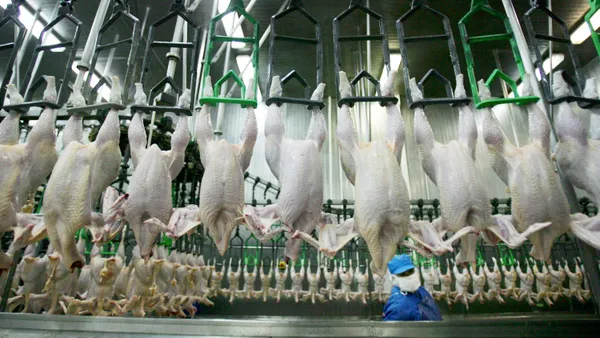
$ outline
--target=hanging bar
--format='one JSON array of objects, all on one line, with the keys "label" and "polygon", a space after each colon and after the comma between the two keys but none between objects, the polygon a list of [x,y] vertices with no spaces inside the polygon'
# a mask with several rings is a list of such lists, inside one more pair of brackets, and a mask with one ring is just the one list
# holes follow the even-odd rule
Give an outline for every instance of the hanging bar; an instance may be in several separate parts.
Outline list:
[{"label": "hanging bar", "polygon": [[[396,21],[396,25],[403,65],[404,82],[408,84],[411,78],[409,69],[408,48],[408,44],[430,41],[447,41],[450,57],[454,72],[455,77],[461,74],[460,64],[449,18],[440,12],[435,10],[428,6],[427,0],[413,0],[411,9],[402,16]],[[453,90],[451,82],[435,69],[430,69],[422,79],[418,83],[421,92],[425,93],[424,86],[427,81],[432,78],[437,80],[444,85],[446,93],[446,97],[440,98],[424,98],[416,102],[413,101],[410,86],[406,85],[406,94],[409,108],[413,109],[418,106],[425,106],[439,104],[466,105],[470,103],[470,98],[454,98]],[[445,34],[439,34],[411,37],[405,37],[404,26],[411,17],[420,11],[430,13],[438,18],[442,21]]]},{"label": "hanging bar", "polygon": [[[67,98],[68,84],[71,73],[71,67],[74,61],[80,37],[82,23],[73,15],[73,0],[61,0],[57,17],[42,29],[31,61],[20,88],[21,93],[25,99],[25,104],[6,106],[5,109],[21,109],[25,110],[31,107],[42,107],[46,106],[51,108],[58,109],[63,105]],[[31,81],[38,74],[33,74],[37,62],[40,62],[43,57],[40,52],[57,47],[63,47],[69,50],[67,61],[62,78],[57,78],[58,92],[58,97],[57,102],[48,102],[41,100],[35,101],[31,101],[33,95],[36,90],[44,86],[45,80],[41,76],[35,80]],[[62,21],[68,21],[74,25],[74,29],[73,38],[69,41],[57,44],[45,45],[43,43],[45,35],[51,33],[51,30]]]},{"label": "hanging bar", "polygon": [[7,6],[4,12],[4,16],[0,23],[0,29],[11,25],[18,30],[14,36],[16,37],[13,42],[10,42],[0,45],[0,50],[11,50],[10,56],[5,64],[6,70],[0,86],[0,110],[3,107],[6,95],[6,87],[10,81],[10,80],[13,75],[13,67],[24,40],[26,30],[23,24],[18,20],[19,8],[22,0],[12,0],[12,3]]},{"label": "hanging bar", "polygon": [[[255,79],[252,90],[257,91],[258,80],[259,76],[258,70],[259,40],[259,22],[245,10],[242,0],[231,0],[227,10],[211,19],[209,27],[208,42],[208,46],[206,50],[204,70],[200,94],[204,96],[204,89],[206,85],[206,78],[210,76],[210,71],[213,60],[213,54],[214,42],[244,42],[252,45],[252,49],[251,60],[255,70],[253,78]],[[219,103],[238,104],[243,107],[250,106],[257,108],[257,99],[245,99],[246,86],[237,74],[232,69],[214,83],[213,97],[206,97],[202,96],[199,101],[201,105],[205,104],[216,105]],[[253,26],[252,38],[243,38],[216,35],[215,31],[215,26],[224,17],[231,13],[236,13],[246,18]],[[233,80],[241,87],[241,98],[221,97],[221,86],[229,79]]]},{"label": "hanging bar", "polygon": [[[188,71],[190,78],[191,99],[193,103],[196,92],[194,87],[196,82],[197,70],[196,65],[199,59],[200,40],[199,27],[190,20],[186,13],[185,6],[183,0],[174,0],[170,8],[170,13],[152,24],[148,31],[148,35],[141,75],[139,81],[145,85],[146,80],[146,76],[150,69],[151,54],[154,47],[167,48],[184,48],[191,49],[192,60],[189,65],[189,70],[182,69],[183,72]],[[184,114],[190,116],[193,114],[191,108],[182,108],[175,106],[160,105],[158,101],[156,106],[151,104],[158,95],[161,94],[166,84],[170,85],[174,92],[180,95],[184,92],[176,83],[172,76],[167,75],[154,86],[152,87],[148,96],[148,105],[143,106],[133,105],[131,111],[141,111],[149,114],[153,112],[159,113],[172,112],[178,115]],[[160,26],[171,23],[173,18],[182,18],[184,22],[190,25],[194,33],[193,42],[171,42],[154,40],[155,30]]]},{"label": "hanging bar", "polygon": [[[600,103],[600,99],[591,99],[583,97],[582,93],[585,82],[585,78],[583,74],[578,56],[572,43],[569,37],[569,31],[565,22],[548,8],[547,0],[531,0],[531,7],[524,15],[525,26],[529,36],[531,46],[535,54],[536,60],[536,66],[541,76],[541,82],[543,90],[548,102],[553,105],[565,102],[576,102],[580,107],[585,109],[596,106]],[[550,80],[543,68],[544,61],[540,47],[539,40],[556,42],[565,45],[571,59],[574,71],[574,78],[570,79],[568,74],[563,72],[563,76],[566,76],[567,83],[571,85],[573,95],[567,95],[560,97],[556,97],[553,92]],[[533,26],[531,16],[538,12],[542,12],[550,19],[559,26],[563,37],[550,36],[537,33]]]},{"label": "hanging bar", "polygon": [[[91,90],[88,96],[88,105],[81,107],[76,107],[67,109],[68,114],[86,114],[96,110],[97,111],[109,109],[124,110],[128,100],[129,88],[131,84],[133,68],[140,38],[140,28],[139,19],[130,14],[127,0],[116,0],[113,9],[111,16],[105,24],[101,26],[98,32],[97,43],[92,55],[87,77],[85,83],[89,86],[96,67],[97,61],[101,52],[107,50],[111,51],[118,47],[125,45],[130,45],[125,74],[123,78],[122,93],[122,104],[116,104],[108,102],[102,103],[92,104],[93,97],[98,94],[98,90],[105,84],[110,84],[110,80],[108,74],[102,74],[99,81]],[[102,37],[115,23],[120,17],[133,24],[131,37],[113,42],[102,44]]]},{"label": "hanging bar", "polygon": [[[267,85],[267,93],[270,93],[271,80],[274,75],[275,59],[275,41],[284,41],[307,45],[316,45],[316,84],[322,83],[323,73],[323,44],[320,25],[315,18],[305,11],[301,0],[292,0],[289,6],[283,11],[271,17],[271,29],[269,43],[268,68],[267,75],[268,82]],[[315,32],[315,38],[303,38],[291,36],[277,35],[276,28],[277,21],[294,12],[298,12],[313,25]],[[316,101],[310,100],[311,94],[311,88],[305,78],[296,70],[292,70],[280,80],[282,87],[291,80],[295,79],[301,84],[304,89],[304,98],[297,98],[284,96],[270,97],[265,101],[267,105],[274,103],[280,106],[284,103],[301,104],[307,105],[309,110],[317,105],[321,109],[326,105],[321,101]]]},{"label": "hanging bar", "polygon": [[[494,41],[509,41],[513,52],[513,56],[518,68],[521,81],[525,73],[523,64],[509,20],[503,13],[494,9],[489,5],[488,0],[472,0],[470,11],[460,20],[458,24],[466,59],[468,76],[475,106],[479,109],[486,107],[491,107],[501,104],[515,103],[521,105],[539,101],[539,97],[533,96],[521,97],[518,92],[516,82],[507,75],[496,68],[485,82],[488,88],[494,80],[498,78],[506,82],[511,88],[515,98],[493,98],[488,100],[482,101],[478,93],[477,82],[477,78],[475,74],[473,54],[471,48],[471,44]],[[473,16],[481,11],[502,21],[506,32],[497,34],[478,36],[469,36],[467,30],[466,25],[471,20]]]},{"label": "hanging bar", "polygon": [[592,38],[598,54],[600,57],[600,38],[593,25],[591,21],[592,17],[597,13],[600,8],[600,0],[589,0],[590,5],[590,9],[584,18],[590,30],[591,36]]},{"label": "hanging bar", "polygon": [[[339,88],[340,79],[339,78],[339,73],[342,69],[341,42],[356,41],[382,41],[382,49],[383,61],[387,71],[390,71],[388,42],[385,33],[385,24],[381,15],[366,7],[364,0],[351,0],[349,8],[334,18],[333,23],[334,49],[335,72],[336,80],[336,87],[338,98],[340,97]],[[349,36],[341,36],[340,31],[340,22],[357,10],[361,11],[378,21],[379,25],[379,34]],[[396,104],[399,100],[394,96],[381,96],[381,90],[379,81],[372,76],[368,71],[362,70],[352,79],[350,83],[354,92],[357,83],[364,78],[372,82],[376,89],[377,96],[352,96],[338,100],[338,107],[346,104],[353,108],[355,102],[379,102],[382,107],[388,104]]]}]

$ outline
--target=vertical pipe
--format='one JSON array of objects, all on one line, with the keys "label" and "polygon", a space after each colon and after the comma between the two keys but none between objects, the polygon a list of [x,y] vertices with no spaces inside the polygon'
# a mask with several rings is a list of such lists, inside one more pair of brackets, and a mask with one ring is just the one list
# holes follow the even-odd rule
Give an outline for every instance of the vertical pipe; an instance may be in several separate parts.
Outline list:
[{"label": "vertical pipe", "polygon": [[333,128],[332,113],[333,109],[332,102],[332,97],[328,95],[328,101],[327,105],[328,111],[328,119],[329,127],[328,140],[329,152],[328,156],[329,162],[329,199],[334,199],[333,192],[333,141],[334,133]]},{"label": "vertical pipe", "polygon": [[[217,120],[216,127],[214,133],[218,138],[222,138],[222,127],[225,111],[225,103],[219,103],[218,108]],[[230,67],[229,65],[231,56],[232,42],[226,42],[226,51],[224,63],[223,68],[223,76],[229,71]],[[219,96],[226,96],[228,88],[228,83],[226,82],[221,85]],[[235,23],[232,23],[232,28],[235,27]],[[257,81],[259,79],[254,79]]]},{"label": "vertical pipe", "polygon": [[9,83],[13,83],[17,85],[21,82],[19,71],[21,63],[28,45],[31,40],[33,30],[36,24],[40,20],[41,9],[37,8],[33,14],[33,19],[30,27],[26,27],[27,31],[23,41],[22,47],[19,51],[13,67],[15,67]]},{"label": "vertical pipe", "polygon": [[[182,53],[182,90],[184,90],[188,87],[187,84],[187,78],[188,70],[187,66],[188,62],[187,57],[187,53],[188,49],[187,48],[183,48]],[[182,41],[184,42],[188,42],[188,24],[186,21],[183,26]]]},{"label": "vertical pipe", "polygon": [[[365,108],[364,115],[365,113],[366,133],[366,142],[371,142],[371,123],[370,125],[371,117],[371,111],[372,103],[365,103]],[[371,65],[372,61],[371,56],[372,51],[371,48],[371,40],[367,40],[367,70],[370,75],[372,70]],[[366,35],[370,36],[371,32],[370,26],[371,22],[371,17],[368,13],[366,16]],[[372,93],[372,86],[371,82],[367,82],[369,87],[367,87],[368,93]],[[370,0],[367,0],[366,5],[367,8],[370,8]]]},{"label": "vertical pipe", "polygon": [[[600,310],[600,270],[597,264],[595,257],[597,250],[577,239],[583,264],[589,281],[591,290],[595,301],[597,314]],[[506,13],[510,21],[523,61],[526,71],[534,75],[534,69],[526,42],[515,11],[512,1],[508,0],[502,0]],[[563,188],[569,202],[572,211],[578,211],[580,209],[574,189],[570,182],[566,178],[558,166],[557,168]],[[539,82],[533,81],[532,86],[536,95],[540,97],[543,97]],[[555,129],[552,128],[551,138],[552,148],[557,141]],[[544,104],[540,106],[549,118],[548,111]]]},{"label": "vertical pipe", "polygon": [[[114,60],[114,56],[116,49],[114,48],[109,51],[109,54],[102,74],[106,77],[108,73],[111,68],[113,60]],[[96,97],[96,101],[97,103],[101,102],[102,98],[102,97],[99,91]],[[115,34],[113,41],[114,42],[118,42],[120,37],[119,34]],[[91,70],[92,72],[95,70]]]},{"label": "vertical pipe", "polygon": [[90,71],[90,62],[97,44],[98,35],[101,28],[104,22],[108,9],[112,2],[112,0],[100,0],[96,14],[89,34],[85,45],[81,60],[78,63],[77,68],[80,70],[77,76],[75,83],[77,84],[81,84],[84,76],[87,71]]},{"label": "vertical pipe", "polygon": [[[168,61],[166,76],[174,78],[177,67],[177,64],[180,58],[180,48],[172,47],[167,55]],[[182,35],[183,31],[184,21],[182,17],[178,16],[176,22],[175,28],[173,33],[172,42],[182,42]],[[164,90],[165,93],[171,93],[172,89],[170,85],[166,83]],[[185,69],[181,71],[185,74]],[[182,75],[184,78],[185,76],[183,73]]]}]

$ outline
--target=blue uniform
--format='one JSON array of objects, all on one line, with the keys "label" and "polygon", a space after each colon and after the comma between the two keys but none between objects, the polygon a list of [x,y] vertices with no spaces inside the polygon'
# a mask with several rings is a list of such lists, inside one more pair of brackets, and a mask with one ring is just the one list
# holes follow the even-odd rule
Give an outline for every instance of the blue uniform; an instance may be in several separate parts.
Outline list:
[{"label": "blue uniform", "polygon": [[398,287],[394,285],[389,299],[383,310],[383,321],[441,321],[442,319],[439,309],[431,296],[422,286],[418,288],[416,292],[412,293],[402,293]]}]

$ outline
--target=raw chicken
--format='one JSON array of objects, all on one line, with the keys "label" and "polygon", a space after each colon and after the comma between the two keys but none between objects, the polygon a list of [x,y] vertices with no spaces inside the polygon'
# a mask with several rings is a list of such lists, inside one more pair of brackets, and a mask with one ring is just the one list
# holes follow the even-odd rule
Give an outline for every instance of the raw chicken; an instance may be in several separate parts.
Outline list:
[{"label": "raw chicken", "polygon": [[305,267],[301,261],[301,266],[300,271],[296,271],[294,267],[294,262],[292,261],[292,272],[291,274],[292,286],[290,290],[287,290],[286,295],[289,298],[293,296],[296,304],[300,301],[300,297],[303,292],[302,286],[305,276]]},{"label": "raw chicken", "polygon": [[542,263],[542,271],[540,271],[536,263],[532,261],[533,269],[536,279],[536,288],[537,290],[536,301],[541,302],[539,301],[543,300],[550,306],[554,305],[550,298],[555,294],[551,290],[552,277],[548,271],[546,264]]},{"label": "raw chicken", "polygon": [[[484,140],[487,145],[492,167],[503,182],[508,185],[511,194],[512,204],[512,215],[501,215],[502,219],[508,223],[512,223],[521,234],[529,238],[533,246],[530,254],[533,258],[544,261],[550,258],[551,249],[555,239],[567,231],[571,222],[569,214],[569,208],[565,194],[560,185],[558,176],[549,160],[549,146],[550,125],[540,108],[534,103],[526,105],[529,116],[529,144],[518,148],[512,145],[507,139],[490,108],[481,109],[483,116],[482,125]],[[531,85],[532,77],[526,74],[523,81],[524,87],[522,95],[528,95],[532,92]],[[491,98],[491,92],[481,80],[479,84],[480,98],[485,99]],[[549,227],[546,222],[552,222]]]},{"label": "raw chicken", "polygon": [[436,280],[440,281],[438,277],[437,279],[437,270],[432,266],[430,266],[427,270],[424,265],[424,264],[420,266],[421,275],[423,278],[424,283],[424,287],[430,295],[433,295],[435,290],[434,291],[434,287],[436,284]]},{"label": "raw chicken", "polygon": [[316,274],[311,271],[311,263],[309,259],[307,270],[307,279],[309,286],[308,291],[305,292],[301,300],[305,302],[310,299],[312,304],[315,304],[316,299],[322,302],[325,302],[325,297],[319,293],[319,285],[321,278],[321,274],[322,266],[317,266]]},{"label": "raw chicken", "polygon": [[309,234],[303,231],[296,230],[291,238],[300,238],[309,244],[313,246],[330,258],[334,258],[338,251],[344,247],[351,240],[359,235],[355,225],[354,219],[349,219],[340,224],[337,221],[337,217],[330,215],[324,215],[324,220],[318,228],[318,241]]},{"label": "raw chicken", "polygon": [[334,260],[333,266],[331,271],[325,270],[324,275],[326,282],[326,287],[321,289],[321,294],[326,295],[328,300],[333,300],[336,292],[336,283],[339,276],[338,271],[339,271],[338,262]]},{"label": "raw chicken", "polygon": [[[8,116],[5,117],[0,124],[0,145],[4,145],[8,146],[15,145],[19,142],[20,131],[19,126],[19,122],[22,112],[17,110],[11,110],[8,112]],[[7,90],[8,96],[10,99],[10,104],[13,105],[23,104],[24,100],[18,91],[14,84],[7,84]]]},{"label": "raw chicken", "polygon": [[535,282],[535,278],[533,273],[532,273],[530,265],[525,260],[525,265],[527,265],[526,272],[523,272],[520,266],[520,262],[517,262],[517,268],[516,268],[520,281],[519,296],[518,300],[521,301],[524,299],[532,306],[535,306],[535,303],[533,299],[538,296],[533,292],[533,286]]},{"label": "raw chicken", "polygon": [[255,298],[259,299],[262,298],[263,302],[266,302],[269,296],[270,286],[274,271],[272,259],[270,265],[268,269],[268,273],[264,273],[263,262],[261,261],[260,271],[261,291],[255,291]]},{"label": "raw chicken", "polygon": [[564,295],[568,297],[574,297],[582,303],[584,303],[591,298],[591,294],[589,290],[582,289],[583,275],[576,260],[575,261],[575,271],[571,273],[571,271],[566,260],[565,261],[565,267],[566,273],[569,279],[569,289],[565,291]]},{"label": "raw chicken", "polygon": [[469,298],[469,302],[472,303],[477,300],[483,304],[485,300],[485,293],[484,289],[486,284],[486,275],[483,269],[479,269],[479,274],[474,270],[472,264],[469,268],[473,281],[473,294]]},{"label": "raw chicken", "polygon": [[452,291],[452,280],[453,280],[450,266],[448,260],[446,260],[446,274],[442,274],[440,266],[437,267],[438,275],[440,276],[441,286],[441,291],[436,291],[433,295],[435,299],[439,301],[445,299],[446,302],[449,308],[451,308],[453,300],[452,297],[453,292]]},{"label": "raw chicken", "polygon": [[248,269],[248,265],[246,264],[243,269],[244,281],[244,285],[243,290],[241,294],[246,300],[250,300],[254,294],[254,286],[257,276],[256,271],[256,267],[254,268],[254,272],[249,272]]},{"label": "raw chicken", "polygon": [[[242,220],[242,216],[244,205],[244,173],[249,165],[257,135],[257,125],[254,108],[250,106],[246,106],[247,114],[241,144],[233,145],[224,140],[213,140],[213,132],[211,122],[210,105],[205,104],[200,112],[197,112],[195,130],[202,163],[205,169],[200,188],[200,218],[216,245],[221,257],[228,248],[232,231],[239,225],[238,221]],[[204,92],[204,96],[213,96],[213,91],[210,76],[206,80],[206,86]],[[249,89],[246,94],[247,99],[254,98],[254,92]],[[253,88],[249,84],[247,88]]]},{"label": "raw chicken", "polygon": [[216,297],[220,294],[222,294],[222,281],[224,276],[223,267],[222,265],[221,270],[217,271],[216,268],[216,259],[213,260],[213,265],[208,264],[211,272],[210,287],[210,294],[212,297]]},{"label": "raw chicken", "polygon": [[241,258],[238,262],[237,267],[237,271],[232,271],[232,258],[230,258],[227,273],[227,278],[229,285],[229,289],[222,289],[223,294],[229,297],[229,303],[233,303],[239,290],[239,281],[241,274],[242,270],[241,263]]},{"label": "raw chicken", "polygon": [[[588,139],[588,131],[589,127],[584,124],[574,112],[568,102],[563,102],[558,104],[557,112],[554,120],[558,141],[554,152],[553,158],[572,184],[578,188],[584,190],[595,205],[600,205],[600,170],[600,140]],[[564,72],[560,71],[554,74],[552,83],[555,96],[564,96],[569,94],[569,87],[562,76]],[[586,83],[584,94],[587,97],[597,98],[595,78],[591,78]]]},{"label": "raw chicken", "polygon": [[357,284],[358,288],[357,292],[352,293],[352,299],[354,300],[359,297],[364,305],[367,305],[367,301],[369,290],[368,291],[369,277],[368,260],[366,260],[365,271],[364,273],[360,273],[359,266],[357,266],[354,274]]},{"label": "raw chicken", "polygon": [[16,278],[20,277],[23,282],[23,287],[18,292],[17,296],[8,299],[8,311],[12,312],[17,305],[24,304],[24,307],[21,313],[26,313],[30,312],[30,298],[32,294],[41,294],[44,287],[46,269],[48,262],[48,256],[41,257],[35,257],[28,255],[26,255],[18,266],[19,272],[19,276],[15,276]]},{"label": "raw chicken", "polygon": [[452,294],[453,298],[452,302],[455,303],[459,301],[466,307],[467,311],[469,307],[469,300],[471,296],[468,291],[471,283],[471,277],[468,270],[465,267],[462,272],[459,271],[457,263],[453,267],[453,271],[455,278],[455,290]]},{"label": "raw chicken", "polygon": [[504,305],[505,302],[501,295],[502,292],[501,287],[502,276],[495,257],[492,257],[493,263],[494,263],[493,270],[489,269],[487,262],[484,265],[484,271],[487,278],[488,284],[488,291],[485,295],[488,300],[496,300]]},{"label": "raw chicken", "polygon": [[349,266],[342,271],[343,264],[338,265],[338,274],[341,281],[341,289],[336,292],[335,297],[337,299],[344,298],[348,302],[350,301],[350,297],[352,292],[351,287],[352,283],[354,279],[354,272],[352,268],[352,260],[349,261]]},{"label": "raw chicken", "polygon": [[[94,142],[90,144],[84,145],[76,141],[71,141],[61,155],[49,179],[44,196],[44,220],[50,241],[71,271],[76,267],[83,268],[85,259],[77,252],[74,236],[77,231],[85,226],[90,226],[95,240],[101,242],[105,231],[97,229],[107,224],[117,221],[117,212],[107,211],[108,222],[100,215],[93,212],[93,203],[99,198],[101,193],[117,176],[120,163],[120,152],[119,148],[120,130],[117,111],[111,109]],[[113,76],[113,85],[110,96],[120,101],[120,90],[118,78]],[[118,210],[124,202],[127,196],[117,199],[107,210]],[[102,174],[94,173],[101,170]]]},{"label": "raw chicken", "polygon": [[518,300],[519,296],[519,290],[516,285],[517,279],[518,279],[518,275],[514,267],[510,265],[507,270],[506,265],[502,265],[501,269],[504,275],[504,281],[505,287],[502,291],[502,295],[513,298],[513,299]]},{"label": "raw chicken", "polygon": [[289,264],[286,264],[283,270],[280,265],[279,270],[275,273],[275,277],[276,283],[275,288],[271,288],[270,291],[271,297],[274,297],[279,304],[281,296],[285,294],[285,286],[286,280],[289,275]]},{"label": "raw chicken", "polygon": [[554,294],[553,295],[553,301],[557,301],[559,296],[560,298],[565,292],[563,285],[567,277],[565,270],[563,268],[558,261],[556,263],[559,269],[555,269],[551,263],[548,269],[550,274],[552,278],[551,281],[551,290]]},{"label": "raw chicken", "polygon": [[[152,144],[147,150],[145,146],[147,138],[141,112],[135,112],[129,127],[128,136],[135,170],[130,180],[128,192],[129,198],[123,207],[124,216],[133,231],[143,259],[148,260],[152,253],[152,249],[160,232],[167,229],[165,225],[169,220],[173,212],[172,206],[171,187],[171,181],[175,179],[183,166],[183,159],[185,155],[185,151],[190,139],[187,121],[187,116],[180,116],[175,130],[171,138],[171,151],[161,151],[157,144]],[[136,85],[136,103],[145,96],[140,85]],[[187,88],[178,101],[181,107],[189,93]]]},{"label": "raw chicken", "polygon": [[[52,170],[58,157],[55,147],[56,136],[55,129],[56,112],[53,108],[45,107],[42,111],[36,123],[28,135],[26,143],[17,145],[15,141],[15,133],[18,133],[18,125],[16,132],[10,120],[5,123],[9,125],[3,125],[6,131],[4,138],[0,145],[0,198],[0,234],[11,231],[18,227],[27,227],[23,224],[18,224],[18,213],[29,198],[46,179]],[[43,95],[43,100],[50,102],[56,102],[56,91],[54,77],[46,77],[47,87]],[[5,253],[0,251],[0,270],[7,269],[12,261]],[[14,101],[19,102],[20,98],[16,97]]]},{"label": "raw chicken", "polygon": [[146,305],[155,301],[157,290],[156,279],[164,260],[149,259],[142,259],[140,251],[140,247],[136,245],[133,251],[131,264],[135,266],[128,284],[127,297],[128,301],[123,308],[123,313],[130,311],[136,317],[144,317],[146,314]]},{"label": "raw chicken", "polygon": [[[434,221],[436,229],[441,229],[459,234],[454,236],[445,242],[447,248],[451,248],[451,243],[460,237],[467,235],[461,242],[461,250],[456,259],[458,263],[470,262],[472,266],[476,259],[476,236],[464,230],[469,229],[476,234],[481,233],[485,241],[495,244],[500,240],[504,242],[511,248],[515,248],[523,244],[526,240],[526,236],[519,234],[510,223],[491,215],[491,206],[480,174],[475,166],[475,148],[477,137],[477,128],[473,111],[468,105],[460,105],[459,110],[459,140],[453,140],[446,144],[441,144],[435,141],[434,135],[422,107],[417,107],[415,111],[414,124],[416,141],[420,151],[423,168],[428,177],[435,183],[439,190],[442,213],[440,218]],[[466,98],[466,92],[463,83],[463,74],[456,76],[456,86],[455,97],[460,98]],[[422,100],[423,96],[414,78],[409,82],[414,101]],[[440,250],[436,255],[444,254],[444,250]]]},{"label": "raw chicken", "polygon": [[389,280],[389,271],[386,275],[380,276],[376,274],[373,274],[374,288],[373,292],[370,299],[379,301],[381,303],[386,303],[389,298],[391,292],[391,288],[388,283],[385,282]]},{"label": "raw chicken", "polygon": [[[387,111],[388,123],[386,140],[378,140],[363,144],[358,143],[356,131],[353,125],[349,106],[344,104],[338,113],[337,136],[341,154],[342,166],[347,178],[356,187],[355,216],[356,228],[367,243],[372,260],[371,269],[374,273],[382,275],[386,272],[387,264],[396,253],[398,244],[413,247],[409,242],[403,241],[408,232],[410,220],[410,205],[407,188],[403,178],[400,163],[405,134],[403,120],[397,107],[392,104],[386,106]],[[340,98],[346,98],[353,93],[345,73],[340,71]],[[393,95],[396,71],[391,71],[388,80],[382,90],[382,96],[389,96]]]},{"label": "raw chicken", "polygon": [[[323,178],[321,157],[320,152],[326,138],[326,124],[321,110],[318,105],[313,108],[309,127],[305,140],[296,140],[285,137],[285,126],[279,108],[275,102],[268,107],[265,129],[265,147],[266,161],[271,171],[279,182],[281,187],[277,204],[267,206],[261,213],[271,213],[281,220],[282,224],[294,230],[310,234],[320,222],[323,198]],[[284,256],[296,261],[302,241],[295,236],[287,241]],[[270,96],[282,96],[282,89],[279,76],[273,76]],[[312,95],[311,100],[316,101],[322,101],[325,85],[320,83]],[[257,229],[261,236],[270,232],[270,224],[262,225]],[[247,207],[243,214],[258,212]],[[245,222],[252,227],[252,223]]]}]

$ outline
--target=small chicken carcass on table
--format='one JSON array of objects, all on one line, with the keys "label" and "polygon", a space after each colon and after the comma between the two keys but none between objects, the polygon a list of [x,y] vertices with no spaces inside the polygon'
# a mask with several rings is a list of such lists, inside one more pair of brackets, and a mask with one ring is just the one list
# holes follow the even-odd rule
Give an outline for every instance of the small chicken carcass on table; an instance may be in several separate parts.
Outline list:
[{"label": "small chicken carcass on table", "polygon": [[[257,124],[253,106],[246,106],[247,115],[242,135],[242,143],[233,145],[222,139],[217,140],[213,139],[213,131],[211,121],[211,108],[210,104],[204,104],[200,112],[197,112],[195,129],[201,161],[205,169],[200,188],[199,215],[204,227],[213,239],[221,256],[225,254],[228,247],[232,231],[241,223],[244,204],[244,172],[249,166],[257,136]],[[210,97],[214,96],[210,77],[207,77],[203,96]],[[249,85],[246,93],[247,99],[253,98],[255,94],[252,90],[253,86]]]},{"label": "small chicken carcass on table", "polygon": [[[115,198],[114,204],[106,201],[105,209],[106,213],[103,215],[93,212],[93,203],[99,198],[101,194],[118,175],[121,155],[119,147],[120,133],[120,128],[117,110],[111,108],[94,142],[86,145],[82,144],[82,140],[68,140],[70,134],[65,134],[65,143],[66,147],[55,166],[45,191],[44,198],[44,221],[50,242],[62,258],[63,262],[72,272],[75,267],[83,268],[85,261],[76,248],[75,233],[83,227],[91,227],[94,240],[103,241],[103,234],[108,234],[112,229],[112,224],[117,221],[117,211],[128,196],[110,195]],[[119,104],[121,99],[119,81],[117,77],[112,77],[113,85],[110,96],[111,103]],[[114,231],[112,236],[116,235],[118,231]]]},{"label": "small chicken carcass on table", "polygon": [[[175,129],[171,138],[171,151],[161,151],[157,144],[153,144],[146,148],[147,137],[141,111],[136,111],[133,116],[128,131],[128,135],[133,163],[135,168],[129,184],[128,192],[129,198],[123,206],[122,212],[133,232],[140,251],[141,257],[147,261],[152,254],[152,249],[158,236],[161,231],[166,231],[169,220],[174,211],[172,207],[172,198],[171,181],[175,179],[183,167],[184,163],[185,151],[190,139],[187,116],[180,116]],[[146,97],[141,84],[137,83],[135,97],[136,105],[146,105]],[[190,106],[191,91],[187,88],[181,95],[178,102],[178,107],[185,108]]]},{"label": "small chicken carcass on table", "polygon": [[[420,151],[423,168],[428,177],[435,183],[440,192],[441,217],[434,221],[435,228],[441,231],[450,231],[457,233],[444,243],[451,249],[451,243],[461,236],[468,236],[461,240],[461,249],[456,259],[458,263],[468,262],[475,265],[477,234],[481,233],[483,238],[488,242],[495,244],[500,240],[506,243],[510,248],[515,248],[523,244],[527,240],[526,235],[543,228],[543,225],[535,225],[525,234],[519,234],[511,223],[503,221],[502,216],[492,216],[488,197],[481,177],[474,163],[477,134],[477,128],[473,111],[468,105],[459,105],[459,139],[443,144],[436,142],[431,128],[422,107],[417,107],[415,111],[414,123],[416,140]],[[466,98],[466,93],[463,82],[463,75],[457,75],[455,95],[458,98]],[[409,82],[414,101],[422,100],[423,96],[414,78]],[[440,249],[436,255],[444,252]]]},{"label": "small chicken carcass on table", "polygon": [[[285,226],[294,231],[299,231],[310,234],[321,221],[323,194],[323,176],[320,152],[326,138],[326,125],[323,115],[319,106],[312,107],[312,113],[307,134],[304,140],[289,139],[285,135],[285,127],[280,110],[276,103],[271,103],[268,108],[265,129],[265,147],[266,161],[271,171],[278,181],[281,187],[278,203],[258,210],[248,206],[244,208],[244,216],[247,226],[254,232],[258,232],[258,236],[263,242],[275,234],[270,228],[273,221],[280,220],[283,226],[276,231],[283,231]],[[296,261],[302,241],[297,237],[293,237],[287,241],[284,255],[289,259]],[[273,76],[271,86],[271,97],[277,97],[282,95],[282,89],[279,76]],[[322,101],[325,84],[319,84],[312,95],[311,101]],[[271,215],[272,221],[257,224],[257,219],[264,219]]]},{"label": "small chicken carcass on table", "polygon": [[[387,135],[386,140],[377,140],[367,143],[358,143],[357,134],[350,115],[350,106],[344,103],[338,113],[337,136],[341,156],[342,166],[348,180],[356,187],[355,214],[354,220],[359,233],[366,241],[372,259],[371,264],[371,269],[375,274],[384,275],[387,269],[387,264],[396,253],[398,245],[414,248],[416,247],[404,239],[408,233],[410,220],[410,205],[407,187],[403,178],[400,164],[405,135],[404,123],[396,105],[390,103],[386,106],[387,114]],[[339,91],[342,99],[351,96],[352,89],[344,72],[340,72],[340,86]],[[396,71],[391,71],[382,91],[382,96],[393,96]]]}]

